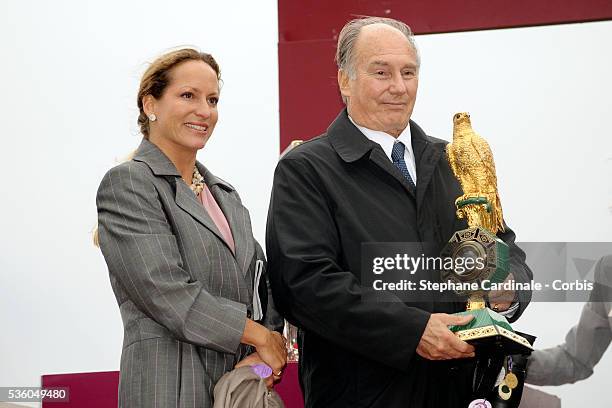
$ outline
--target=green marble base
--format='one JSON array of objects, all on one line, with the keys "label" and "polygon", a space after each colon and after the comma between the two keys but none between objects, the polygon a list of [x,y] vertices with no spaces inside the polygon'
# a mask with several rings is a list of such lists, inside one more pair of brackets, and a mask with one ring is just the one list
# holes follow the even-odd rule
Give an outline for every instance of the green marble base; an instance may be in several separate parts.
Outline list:
[{"label": "green marble base", "polygon": [[449,326],[450,330],[454,332],[460,339],[469,343],[477,347],[491,347],[502,348],[506,354],[530,354],[533,349],[529,341],[515,332],[505,317],[494,311],[488,308],[462,312],[453,314],[458,316],[473,315],[474,317],[468,324],[461,326]]}]

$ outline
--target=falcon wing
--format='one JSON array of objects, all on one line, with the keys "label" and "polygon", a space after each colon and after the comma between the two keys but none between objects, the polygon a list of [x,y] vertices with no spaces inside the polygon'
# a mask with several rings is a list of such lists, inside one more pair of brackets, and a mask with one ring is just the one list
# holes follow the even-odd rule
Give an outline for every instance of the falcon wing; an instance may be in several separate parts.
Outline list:
[{"label": "falcon wing", "polygon": [[497,183],[496,170],[493,157],[492,152],[489,145],[485,140],[475,133],[474,132],[474,137],[471,138],[471,143],[486,170],[487,181],[488,187],[492,187],[491,191],[497,189]]}]

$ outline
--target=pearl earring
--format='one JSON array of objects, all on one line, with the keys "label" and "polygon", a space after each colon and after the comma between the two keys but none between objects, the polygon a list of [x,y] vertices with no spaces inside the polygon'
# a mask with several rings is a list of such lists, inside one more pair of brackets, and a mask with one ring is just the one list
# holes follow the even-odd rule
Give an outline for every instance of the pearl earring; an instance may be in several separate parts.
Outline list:
[{"label": "pearl earring", "polygon": [[152,122],[156,121],[157,118],[155,114],[151,114],[149,115],[148,116],[149,120]]}]

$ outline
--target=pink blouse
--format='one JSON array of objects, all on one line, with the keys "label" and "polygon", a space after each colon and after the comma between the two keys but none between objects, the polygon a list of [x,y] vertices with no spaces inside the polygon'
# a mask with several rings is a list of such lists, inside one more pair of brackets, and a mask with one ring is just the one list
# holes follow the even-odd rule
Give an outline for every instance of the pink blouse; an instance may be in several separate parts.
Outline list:
[{"label": "pink blouse", "polygon": [[199,196],[201,202],[223,237],[224,240],[235,255],[235,245],[232,233],[226,218],[207,185],[205,185]]}]

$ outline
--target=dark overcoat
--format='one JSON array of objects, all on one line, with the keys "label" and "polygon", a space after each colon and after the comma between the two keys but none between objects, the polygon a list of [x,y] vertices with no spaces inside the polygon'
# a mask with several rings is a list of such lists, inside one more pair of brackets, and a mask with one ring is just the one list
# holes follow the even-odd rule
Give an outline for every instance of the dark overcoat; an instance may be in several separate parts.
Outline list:
[{"label": "dark overcoat", "polygon": [[[324,134],[297,147],[281,159],[276,169],[268,218],[266,242],[270,276],[275,302],[281,313],[300,328],[300,374],[307,408],[358,407],[467,407],[471,395],[474,360],[431,361],[421,358],[415,351],[431,313],[465,311],[465,303],[426,301],[411,303],[393,301],[392,296],[384,302],[367,302],[362,300],[363,290],[360,284],[360,244],[370,242],[428,242],[443,245],[455,231],[466,228],[465,222],[456,219],[454,201],[463,193],[445,158],[445,141],[427,136],[419,126],[411,121],[412,145],[417,165],[417,186],[415,192],[378,145],[366,138],[350,121],[344,109]],[[498,236],[510,245],[512,271],[517,281],[530,281],[531,273],[524,263],[525,255],[514,243],[515,235],[509,228]],[[515,320],[527,306],[524,302],[511,320]]]}]

